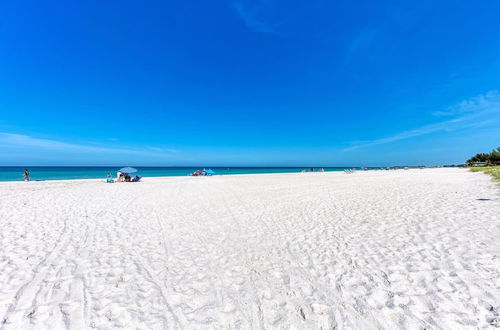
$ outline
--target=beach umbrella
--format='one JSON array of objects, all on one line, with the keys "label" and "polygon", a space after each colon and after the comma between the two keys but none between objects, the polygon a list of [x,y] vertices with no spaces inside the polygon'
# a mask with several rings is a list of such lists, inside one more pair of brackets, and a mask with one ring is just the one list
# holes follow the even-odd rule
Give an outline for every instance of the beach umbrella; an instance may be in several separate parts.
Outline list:
[{"label": "beach umbrella", "polygon": [[138,171],[137,169],[130,167],[125,167],[123,168],[122,168],[118,171],[120,172],[128,174],[134,173]]},{"label": "beach umbrella", "polygon": [[210,175],[216,174],[215,173],[213,170],[209,169],[205,172]]}]

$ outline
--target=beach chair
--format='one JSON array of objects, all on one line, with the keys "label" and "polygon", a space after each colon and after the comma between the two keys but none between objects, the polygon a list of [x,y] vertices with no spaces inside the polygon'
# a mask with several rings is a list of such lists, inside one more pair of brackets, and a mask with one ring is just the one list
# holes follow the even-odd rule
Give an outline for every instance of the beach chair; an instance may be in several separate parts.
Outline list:
[{"label": "beach chair", "polygon": [[131,181],[132,182],[140,182],[140,181],[142,177],[138,176],[134,177]]},{"label": "beach chair", "polygon": [[114,183],[114,182],[113,178],[110,177],[106,179],[106,183]]}]

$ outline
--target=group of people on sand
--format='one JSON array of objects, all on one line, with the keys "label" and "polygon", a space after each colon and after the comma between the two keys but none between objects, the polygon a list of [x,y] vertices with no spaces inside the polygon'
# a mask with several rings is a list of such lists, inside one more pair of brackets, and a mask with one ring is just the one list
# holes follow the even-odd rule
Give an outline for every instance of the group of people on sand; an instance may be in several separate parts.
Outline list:
[{"label": "group of people on sand", "polygon": [[204,167],[203,170],[198,170],[192,173],[191,176],[209,176],[211,175]]},{"label": "group of people on sand", "polygon": [[[129,174],[120,172],[118,172],[116,182],[139,182],[141,178],[141,177],[136,175],[133,179]],[[109,183],[113,183],[114,181],[110,173],[108,173],[106,182]]]}]

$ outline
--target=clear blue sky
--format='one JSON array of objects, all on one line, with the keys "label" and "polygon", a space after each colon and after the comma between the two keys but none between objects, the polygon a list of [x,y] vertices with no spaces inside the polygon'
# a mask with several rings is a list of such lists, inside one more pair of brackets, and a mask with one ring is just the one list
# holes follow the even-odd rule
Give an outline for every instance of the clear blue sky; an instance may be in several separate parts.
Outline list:
[{"label": "clear blue sky", "polygon": [[489,151],[500,143],[500,1],[322,1],[268,0],[187,1],[19,1],[0,2],[0,165],[296,165],[327,166],[461,163],[472,154]]}]

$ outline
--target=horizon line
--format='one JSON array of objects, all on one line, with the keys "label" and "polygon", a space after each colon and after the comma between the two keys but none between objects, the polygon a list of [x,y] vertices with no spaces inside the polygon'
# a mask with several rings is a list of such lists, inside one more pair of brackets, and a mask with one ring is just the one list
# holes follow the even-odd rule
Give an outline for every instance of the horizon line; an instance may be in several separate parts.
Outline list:
[{"label": "horizon line", "polygon": [[[426,164],[412,165],[408,164],[390,165],[350,165],[340,166],[318,165],[297,165],[291,166],[269,165],[259,165],[255,166],[245,165],[232,166],[220,165],[193,165],[171,166],[149,165],[130,165],[131,167],[148,168],[196,168],[200,167],[227,168],[345,168],[356,167],[367,168],[390,167],[400,167],[404,166],[413,167],[419,167],[423,166],[427,167],[446,166],[456,166],[467,165],[464,163],[459,163],[455,164],[427,165]],[[48,167],[85,167],[89,168],[94,167],[98,168],[101,167],[115,167],[120,168],[128,166],[120,165],[121,166],[111,165],[0,165],[0,168],[13,167],[25,168]]]}]

